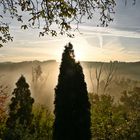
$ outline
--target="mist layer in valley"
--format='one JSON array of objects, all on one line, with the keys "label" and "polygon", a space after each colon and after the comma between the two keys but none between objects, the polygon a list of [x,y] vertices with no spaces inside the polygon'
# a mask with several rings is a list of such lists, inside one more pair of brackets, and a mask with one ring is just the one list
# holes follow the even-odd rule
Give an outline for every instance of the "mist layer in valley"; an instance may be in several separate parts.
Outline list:
[{"label": "mist layer in valley", "polygon": [[[15,63],[10,62],[0,63],[0,83],[1,85],[5,85],[8,87],[8,91],[7,91],[10,96],[15,87],[15,84],[21,75],[24,75],[30,87],[31,91],[32,97],[34,97],[35,101],[40,104],[44,104],[48,106],[52,111],[53,109],[54,90],[57,83],[59,72],[60,63],[59,63],[54,60],[49,60],[51,61],[46,61],[42,62],[38,61],[30,61]],[[122,91],[126,90],[130,90],[134,87],[136,86],[140,86],[140,62],[131,62],[127,63],[123,62],[119,62],[115,61],[117,62],[106,63],[98,62],[81,62],[85,76],[85,79],[87,84],[88,92],[90,93],[105,94],[109,94],[115,97],[116,101],[120,96]]]}]

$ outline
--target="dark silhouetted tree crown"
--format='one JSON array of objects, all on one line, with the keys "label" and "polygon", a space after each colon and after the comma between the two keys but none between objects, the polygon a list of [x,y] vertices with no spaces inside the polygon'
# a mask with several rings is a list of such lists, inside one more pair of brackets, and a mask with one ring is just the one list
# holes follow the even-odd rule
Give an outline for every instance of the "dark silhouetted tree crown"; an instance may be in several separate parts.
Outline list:
[{"label": "dark silhouetted tree crown", "polygon": [[71,43],[69,43],[65,48],[65,49],[62,55],[62,60],[60,68],[60,72],[58,80],[58,83],[55,90],[55,103],[54,101],[55,106],[54,115],[55,113],[55,118],[53,136],[54,140],[89,140],[91,136],[90,135],[90,104],[88,100],[88,95],[86,83],[85,83],[83,71],[81,65],[75,61],[74,56],[74,52],[73,47]]},{"label": "dark silhouetted tree crown", "polygon": [[7,131],[5,133],[4,140],[20,140],[22,139],[22,135],[23,134],[19,133],[19,129],[22,133],[23,132],[30,128],[33,116],[32,111],[32,106],[34,102],[34,100],[31,96],[30,89],[29,91],[29,86],[24,76],[21,76],[17,82],[16,84],[16,88],[14,90],[12,94],[14,96],[11,99],[11,104],[9,106],[9,116],[6,123],[7,127]]},{"label": "dark silhouetted tree crown", "polygon": [[9,118],[7,120],[7,125],[9,128],[13,128],[17,125],[15,124],[20,124],[24,126],[24,127],[28,127],[30,124],[33,116],[32,111],[32,107],[34,100],[31,96],[31,93],[30,92],[28,82],[27,84],[24,76],[21,76],[17,82],[16,85],[17,86],[14,90],[12,94],[14,95],[11,99],[11,103],[9,107]]}]

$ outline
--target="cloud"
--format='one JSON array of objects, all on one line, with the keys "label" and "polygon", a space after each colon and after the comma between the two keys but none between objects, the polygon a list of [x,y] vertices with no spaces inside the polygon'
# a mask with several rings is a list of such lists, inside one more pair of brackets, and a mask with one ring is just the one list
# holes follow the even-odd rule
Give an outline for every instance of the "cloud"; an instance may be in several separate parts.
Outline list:
[{"label": "cloud", "polygon": [[[79,32],[74,32],[75,34],[75,38],[69,38],[65,36],[61,36],[53,37],[50,36],[39,38],[37,33],[36,31],[32,32],[28,31],[26,33],[18,30],[15,30],[16,34],[17,32],[14,42],[10,43],[8,43],[6,47],[0,49],[0,61],[13,61],[32,60],[36,59],[40,60],[55,59],[59,61],[61,60],[61,55],[63,51],[64,47],[68,42],[72,42],[74,46],[74,48],[78,53],[83,55],[82,60],[93,61],[105,61],[116,60],[125,61],[129,60],[129,61],[133,60],[137,60],[140,59],[140,52],[136,51],[138,48],[140,41],[138,41],[140,38],[139,28],[104,28],[98,27],[84,26],[80,26],[81,35]],[[33,34],[36,33],[35,35]]]},{"label": "cloud", "polygon": [[136,29],[138,28],[131,30],[127,29],[126,31],[124,27],[124,29],[122,28],[118,29],[120,28],[112,28],[98,27],[84,26],[80,26],[81,33],[84,35],[82,36],[89,37],[93,35],[98,35],[100,34],[104,36],[110,36],[123,37],[132,38],[136,38],[140,39],[140,32],[138,32],[140,29]]}]

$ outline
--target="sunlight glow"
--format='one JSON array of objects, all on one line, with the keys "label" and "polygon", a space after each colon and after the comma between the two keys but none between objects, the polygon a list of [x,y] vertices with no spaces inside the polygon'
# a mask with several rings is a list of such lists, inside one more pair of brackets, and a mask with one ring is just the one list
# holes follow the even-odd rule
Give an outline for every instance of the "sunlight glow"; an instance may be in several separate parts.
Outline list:
[{"label": "sunlight glow", "polygon": [[98,35],[100,48],[103,48],[103,38],[101,34]]},{"label": "sunlight glow", "polygon": [[[110,60],[115,61],[115,60],[122,61],[138,61],[140,60],[139,49],[139,42],[140,34],[126,31],[123,31],[115,29],[109,29],[92,28],[87,26],[84,33],[83,34],[75,33],[75,37],[73,38],[66,37],[62,36],[59,36],[55,38],[50,37],[38,38],[35,41],[30,35],[30,31],[28,36],[24,34],[20,34],[19,33],[20,39],[13,42],[8,43],[7,42],[6,47],[1,48],[0,57],[0,62],[11,61],[15,62],[26,61],[41,60],[39,61],[52,60],[56,60],[57,62],[61,62],[62,56],[62,54],[64,50],[64,46],[71,42],[73,46],[76,61],[105,61],[109,62]],[[125,44],[125,47],[123,43],[120,39],[120,37],[127,39],[126,37],[129,37],[129,39]],[[131,45],[130,41],[131,42],[135,43],[134,44],[134,50],[128,50],[127,47]],[[135,36],[132,38],[133,34]],[[132,41],[130,39],[134,39]]]},{"label": "sunlight glow", "polygon": [[89,44],[88,43],[84,38],[80,37],[81,38],[76,38],[70,42],[74,45],[73,46],[75,56],[75,60],[77,61],[81,61],[85,60],[88,55]]},{"label": "sunlight glow", "polygon": [[75,51],[75,60],[78,61],[83,60],[82,57],[82,53],[79,51]]}]

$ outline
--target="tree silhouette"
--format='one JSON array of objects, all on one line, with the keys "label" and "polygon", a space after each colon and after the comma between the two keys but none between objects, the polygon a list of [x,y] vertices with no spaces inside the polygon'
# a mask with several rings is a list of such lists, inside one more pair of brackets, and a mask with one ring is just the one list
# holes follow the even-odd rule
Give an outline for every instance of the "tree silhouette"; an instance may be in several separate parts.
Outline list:
[{"label": "tree silhouette", "polygon": [[[73,37],[73,33],[70,33],[72,26],[73,23],[76,23],[76,29],[78,29],[78,24],[82,23],[82,19],[93,20],[94,22],[95,18],[94,14],[98,14],[100,18],[96,19],[99,20],[99,25],[104,26],[108,26],[111,21],[113,21],[113,16],[115,12],[116,0],[85,0],[87,1],[79,0],[66,0],[68,1],[62,0],[0,0],[0,34],[1,32],[0,41],[1,41],[0,46],[1,47],[4,45],[2,44],[13,40],[13,38],[10,33],[10,26],[9,21],[13,22],[12,21],[11,19],[16,19],[21,25],[21,29],[26,29],[30,28],[30,27],[35,29],[38,28],[42,29],[40,33],[39,32],[40,36],[44,36],[46,34],[51,34],[52,36],[56,36],[59,34],[63,35],[64,34],[69,35],[67,36]],[[136,3],[136,0],[131,0],[133,5]],[[124,0],[126,5],[128,0]],[[56,29],[57,26],[57,31]]]},{"label": "tree silhouette", "polygon": [[[88,20],[93,18],[94,20],[94,16],[95,12],[100,14],[100,18],[99,19],[102,26],[107,26],[109,22],[113,20],[112,14],[114,14],[115,0],[109,0],[105,1],[101,0],[90,0],[86,1],[80,0],[77,1],[73,0],[66,0],[68,1],[62,0],[1,0],[0,3],[0,32],[2,35],[0,38],[0,42],[1,40],[3,44],[13,39],[10,34],[9,29],[9,21],[5,20],[5,16],[4,15],[10,19],[16,19],[20,24],[21,22],[21,28],[23,29],[27,29],[31,27],[34,28],[39,28],[43,29],[40,33],[41,36],[44,36],[46,34],[50,34],[55,37],[58,33],[62,35],[66,33],[66,34],[71,37],[74,35],[69,32],[72,28],[71,24],[75,22],[77,25],[82,22],[82,18],[84,17],[88,19]],[[52,25],[56,25],[57,29],[56,31],[56,28]],[[2,47],[2,44],[0,44],[0,47]]]},{"label": "tree silhouette", "polygon": [[55,113],[55,118],[53,132],[53,139],[56,140],[88,140],[91,138],[90,127],[90,104],[88,100],[88,94],[86,84],[84,80],[84,75],[80,63],[75,62],[74,55],[73,45],[70,43],[65,47],[65,49],[62,55],[62,60],[60,68],[60,72],[58,80],[58,83],[55,89],[55,100],[54,102],[55,106],[54,115]]},{"label": "tree silhouette", "polygon": [[29,127],[31,123],[33,116],[32,111],[32,107],[34,100],[30,95],[31,95],[29,88],[29,85],[27,84],[25,79],[24,76],[21,76],[17,82],[16,85],[17,86],[14,90],[12,94],[14,97],[11,98],[11,104],[9,106],[9,116],[6,123],[8,129],[5,138],[7,140],[20,140],[21,138],[19,132],[18,134],[19,129],[18,131],[19,127],[20,129],[22,128],[23,130]]}]

